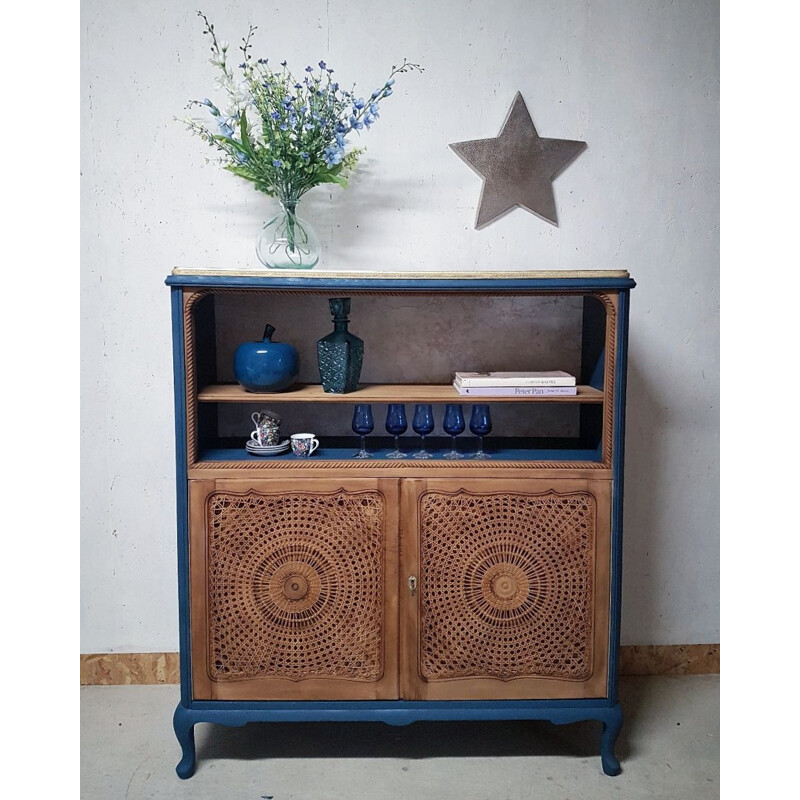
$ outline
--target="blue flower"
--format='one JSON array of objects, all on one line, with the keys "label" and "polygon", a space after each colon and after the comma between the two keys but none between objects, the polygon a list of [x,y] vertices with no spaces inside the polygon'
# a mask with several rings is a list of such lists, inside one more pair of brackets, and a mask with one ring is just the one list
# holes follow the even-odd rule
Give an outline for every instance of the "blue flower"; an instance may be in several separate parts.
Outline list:
[{"label": "blue flower", "polygon": [[259,58],[257,62],[258,64],[262,64],[266,65],[268,63],[268,59],[264,58]]},{"label": "blue flower", "polygon": [[310,157],[308,153],[304,151],[299,154],[301,158],[307,161]]},{"label": "blue flower", "polygon": [[344,154],[342,148],[330,146],[324,149],[323,154],[323,158],[327,166],[331,167],[341,163]]},{"label": "blue flower", "polygon": [[282,163],[280,159],[274,159],[273,162],[273,166],[277,168],[278,168],[282,167]]},{"label": "blue flower", "polygon": [[305,69],[306,72],[312,72],[313,70],[311,66],[307,66]]},{"label": "blue flower", "polygon": [[236,150],[234,154],[238,162],[243,164],[248,162],[248,156]]},{"label": "blue flower", "polygon": [[326,69],[326,65],[324,61],[321,60],[319,63],[319,67],[321,70],[325,70]]},{"label": "blue flower", "polygon": [[371,125],[375,121],[375,117],[371,114],[367,113],[363,118],[364,125],[369,129]]},{"label": "blue flower", "polygon": [[286,67],[287,65],[287,61],[285,60],[281,62],[281,66]]},{"label": "blue flower", "polygon": [[279,119],[280,117],[280,113],[276,111],[272,111],[271,113],[270,111],[270,117],[275,120]]},{"label": "blue flower", "polygon": [[379,115],[378,110],[379,112],[379,107],[377,103],[371,103],[369,107],[369,112],[371,113],[373,117],[377,118]]},{"label": "blue flower", "polygon": [[279,129],[282,131],[287,131],[288,129],[288,125],[284,122],[279,125]]},{"label": "blue flower", "polygon": [[227,122],[220,119],[218,122],[218,126],[223,136],[230,138],[233,136],[234,130]]},{"label": "blue flower", "polygon": [[206,97],[202,102],[203,105],[206,105],[214,116],[219,116],[220,113],[217,107]]},{"label": "blue flower", "polygon": [[350,125],[350,129],[360,130],[363,128],[363,124],[353,116],[351,115],[348,120]]},{"label": "blue flower", "polygon": [[337,143],[337,144],[340,148],[344,148],[345,144],[345,139],[342,133],[337,132],[336,134],[335,132],[335,139]]},{"label": "blue flower", "polygon": [[358,98],[360,99],[355,100],[353,104],[355,109],[359,110],[363,109],[365,104],[363,98]]}]

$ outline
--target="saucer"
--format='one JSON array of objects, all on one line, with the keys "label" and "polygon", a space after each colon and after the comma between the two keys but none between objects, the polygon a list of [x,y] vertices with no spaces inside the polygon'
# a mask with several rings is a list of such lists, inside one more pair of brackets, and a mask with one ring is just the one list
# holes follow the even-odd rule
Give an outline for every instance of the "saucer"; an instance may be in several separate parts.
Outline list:
[{"label": "saucer", "polygon": [[248,452],[254,455],[275,455],[283,453],[290,449],[290,443],[287,438],[277,445],[259,445],[250,439],[246,444],[245,447]]}]

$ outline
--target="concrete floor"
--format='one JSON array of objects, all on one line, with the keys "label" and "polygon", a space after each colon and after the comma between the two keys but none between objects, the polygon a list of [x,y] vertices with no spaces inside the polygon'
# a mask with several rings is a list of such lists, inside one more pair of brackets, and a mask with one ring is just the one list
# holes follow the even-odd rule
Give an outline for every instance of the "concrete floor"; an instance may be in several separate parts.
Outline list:
[{"label": "concrete floor", "polygon": [[624,678],[619,689],[626,720],[615,750],[622,763],[622,774],[614,779],[602,774],[599,754],[600,724],[593,722],[562,726],[537,721],[489,723],[418,723],[398,728],[376,723],[285,723],[273,725],[252,723],[239,729],[200,724],[195,727],[198,761],[195,776],[183,782],[173,772],[181,753],[172,731],[171,717],[179,695],[177,686],[81,687],[81,800],[139,800],[143,798],[209,800],[434,800],[601,800],[605,798],[677,800],[701,800],[719,797],[719,676]]}]

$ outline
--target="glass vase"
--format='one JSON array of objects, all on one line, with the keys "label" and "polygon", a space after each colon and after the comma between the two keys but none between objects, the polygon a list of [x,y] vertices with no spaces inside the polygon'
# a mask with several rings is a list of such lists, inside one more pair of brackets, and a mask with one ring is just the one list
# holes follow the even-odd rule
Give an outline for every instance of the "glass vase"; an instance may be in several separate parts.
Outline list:
[{"label": "glass vase", "polygon": [[297,202],[281,202],[281,211],[267,222],[256,239],[256,251],[258,258],[266,267],[274,269],[311,269],[319,262],[320,248],[319,240],[312,226],[305,220],[296,214]]}]

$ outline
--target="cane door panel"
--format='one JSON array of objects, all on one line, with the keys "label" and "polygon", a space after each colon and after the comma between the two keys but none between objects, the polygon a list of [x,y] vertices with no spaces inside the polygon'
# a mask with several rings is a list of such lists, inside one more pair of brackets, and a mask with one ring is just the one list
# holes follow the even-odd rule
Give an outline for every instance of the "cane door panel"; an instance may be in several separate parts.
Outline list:
[{"label": "cane door panel", "polygon": [[397,697],[397,585],[398,481],[390,479],[288,480],[243,480],[190,481],[191,526],[190,539],[192,658],[193,696],[197,699],[384,699]]},{"label": "cane door panel", "polygon": [[401,482],[402,524],[401,573],[406,584],[401,596],[401,695],[408,699],[446,700],[451,699],[581,698],[606,696],[610,590],[610,482],[606,480],[408,480]]}]

